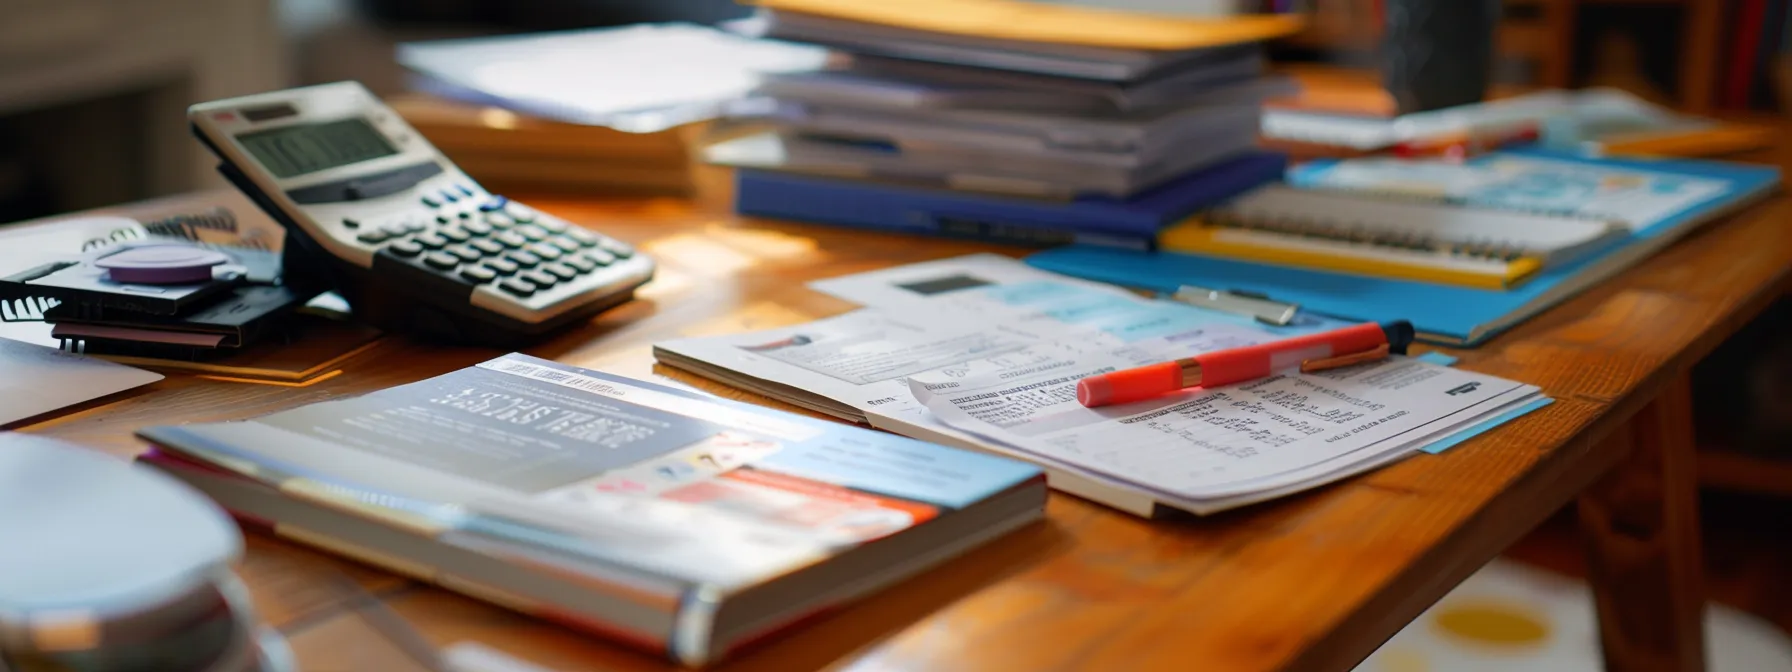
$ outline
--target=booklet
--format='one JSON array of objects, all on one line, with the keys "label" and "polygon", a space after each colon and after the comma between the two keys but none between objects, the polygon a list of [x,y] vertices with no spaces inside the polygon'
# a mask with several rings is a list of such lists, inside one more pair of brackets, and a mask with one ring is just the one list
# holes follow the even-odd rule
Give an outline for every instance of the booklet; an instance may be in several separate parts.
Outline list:
[{"label": "booklet", "polygon": [[976,255],[820,281],[813,288],[865,305],[864,309],[802,325],[734,335],[678,340],[655,345],[662,362],[801,406],[917,438],[1027,459],[1046,468],[1053,487],[1140,515],[1156,515],[1163,506],[1202,514],[1223,510],[1323,484],[1397,459],[1537,400],[1538,388],[1409,358],[1397,358],[1316,374],[1293,373],[1213,390],[1196,389],[1140,403],[1092,410],[1075,403],[1074,383],[1083,376],[1344,326],[1341,322],[1303,315],[1287,327],[1268,326],[1243,317],[1135,295],[1114,287],[1051,274],[998,255]]},{"label": "booklet", "polygon": [[437,377],[356,397],[309,405],[245,421],[150,427],[138,433],[159,447],[142,459],[206,493],[251,526],[522,611],[647,648],[690,665],[703,664],[969,551],[1042,517],[1047,491],[1038,469],[1021,462],[939,446],[512,353]]}]

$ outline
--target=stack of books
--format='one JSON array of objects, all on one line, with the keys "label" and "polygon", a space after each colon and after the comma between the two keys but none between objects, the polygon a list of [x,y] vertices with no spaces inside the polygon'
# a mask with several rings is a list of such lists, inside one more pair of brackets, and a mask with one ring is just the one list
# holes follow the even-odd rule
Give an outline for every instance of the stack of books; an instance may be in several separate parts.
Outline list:
[{"label": "stack of books", "polygon": [[[756,91],[770,101],[759,113],[772,130],[710,147],[708,159],[741,168],[737,206],[743,213],[869,227],[1052,243],[1072,240],[1147,247],[1158,228],[1202,207],[1279,176],[1282,159],[1256,150],[1263,101],[1293,92],[1292,81],[1266,75],[1259,42],[1298,30],[1299,19],[1284,14],[1205,18],[997,0],[908,2],[899,7],[828,0],[764,1],[763,34],[775,39],[821,45],[840,53],[835,68],[770,74]],[[1085,216],[1050,216],[1070,209]]]}]

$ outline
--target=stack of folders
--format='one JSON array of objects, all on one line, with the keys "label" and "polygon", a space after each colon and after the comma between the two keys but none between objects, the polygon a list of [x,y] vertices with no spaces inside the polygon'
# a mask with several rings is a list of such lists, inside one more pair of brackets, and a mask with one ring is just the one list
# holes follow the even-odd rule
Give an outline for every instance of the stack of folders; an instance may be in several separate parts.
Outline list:
[{"label": "stack of folders", "polygon": [[743,213],[845,225],[1040,244],[1080,241],[1149,249],[1159,228],[1195,210],[1279,176],[1284,159],[1254,147],[1263,101],[1295,90],[1290,80],[1266,76],[1259,41],[1296,31],[1299,19],[1281,14],[1202,18],[998,0],[863,3],[832,0],[769,0],[761,29],[770,38],[821,45],[843,54],[834,68],[769,74],[756,91],[768,103],[757,112],[773,130],[710,147],[707,159],[740,168],[737,208]]},{"label": "stack of folders", "polygon": [[512,354],[438,377],[360,397],[310,405],[247,421],[154,427],[138,432],[158,447],[139,459],[212,497],[246,525],[528,613],[653,651],[691,666],[701,665],[985,544],[1041,518],[1047,492],[1043,474],[1026,464],[752,406],[664,386]]}]

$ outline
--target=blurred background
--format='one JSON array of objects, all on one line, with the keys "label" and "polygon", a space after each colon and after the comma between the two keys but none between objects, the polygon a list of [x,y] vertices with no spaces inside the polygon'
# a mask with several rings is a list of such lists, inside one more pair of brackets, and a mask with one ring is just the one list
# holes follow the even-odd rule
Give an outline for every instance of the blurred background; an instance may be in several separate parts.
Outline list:
[{"label": "blurred background", "polygon": [[[718,22],[747,16],[749,8],[725,0],[4,0],[8,20],[0,29],[0,222],[172,193],[211,183],[211,167],[187,136],[181,116],[189,102],[310,83],[357,78],[381,95],[403,91],[406,71],[394,59],[394,45],[409,41],[663,21]],[[1616,86],[1651,101],[1698,113],[1771,113],[1782,108],[1792,75],[1779,38],[1785,3],[1772,0],[1507,0],[1499,4],[1492,69],[1495,91],[1588,86]],[[1178,11],[1225,13],[1262,7],[1309,14],[1308,29],[1271,46],[1274,59],[1290,69],[1305,69],[1303,82],[1375,80],[1381,37],[1391,15],[1403,11],[1403,0],[1281,0],[1266,3],[1232,0],[1193,0],[1172,3]],[[1394,109],[1393,97],[1341,86],[1337,105]]]}]

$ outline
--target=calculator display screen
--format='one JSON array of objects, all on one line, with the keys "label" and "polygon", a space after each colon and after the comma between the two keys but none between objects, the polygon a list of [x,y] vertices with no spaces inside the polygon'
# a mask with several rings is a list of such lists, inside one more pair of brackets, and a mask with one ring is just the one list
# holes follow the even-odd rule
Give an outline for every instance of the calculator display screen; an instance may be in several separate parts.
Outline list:
[{"label": "calculator display screen", "polygon": [[235,136],[238,142],[276,177],[284,178],[328,169],[395,154],[399,151],[373,126],[360,117],[334,121],[293,125]]}]

